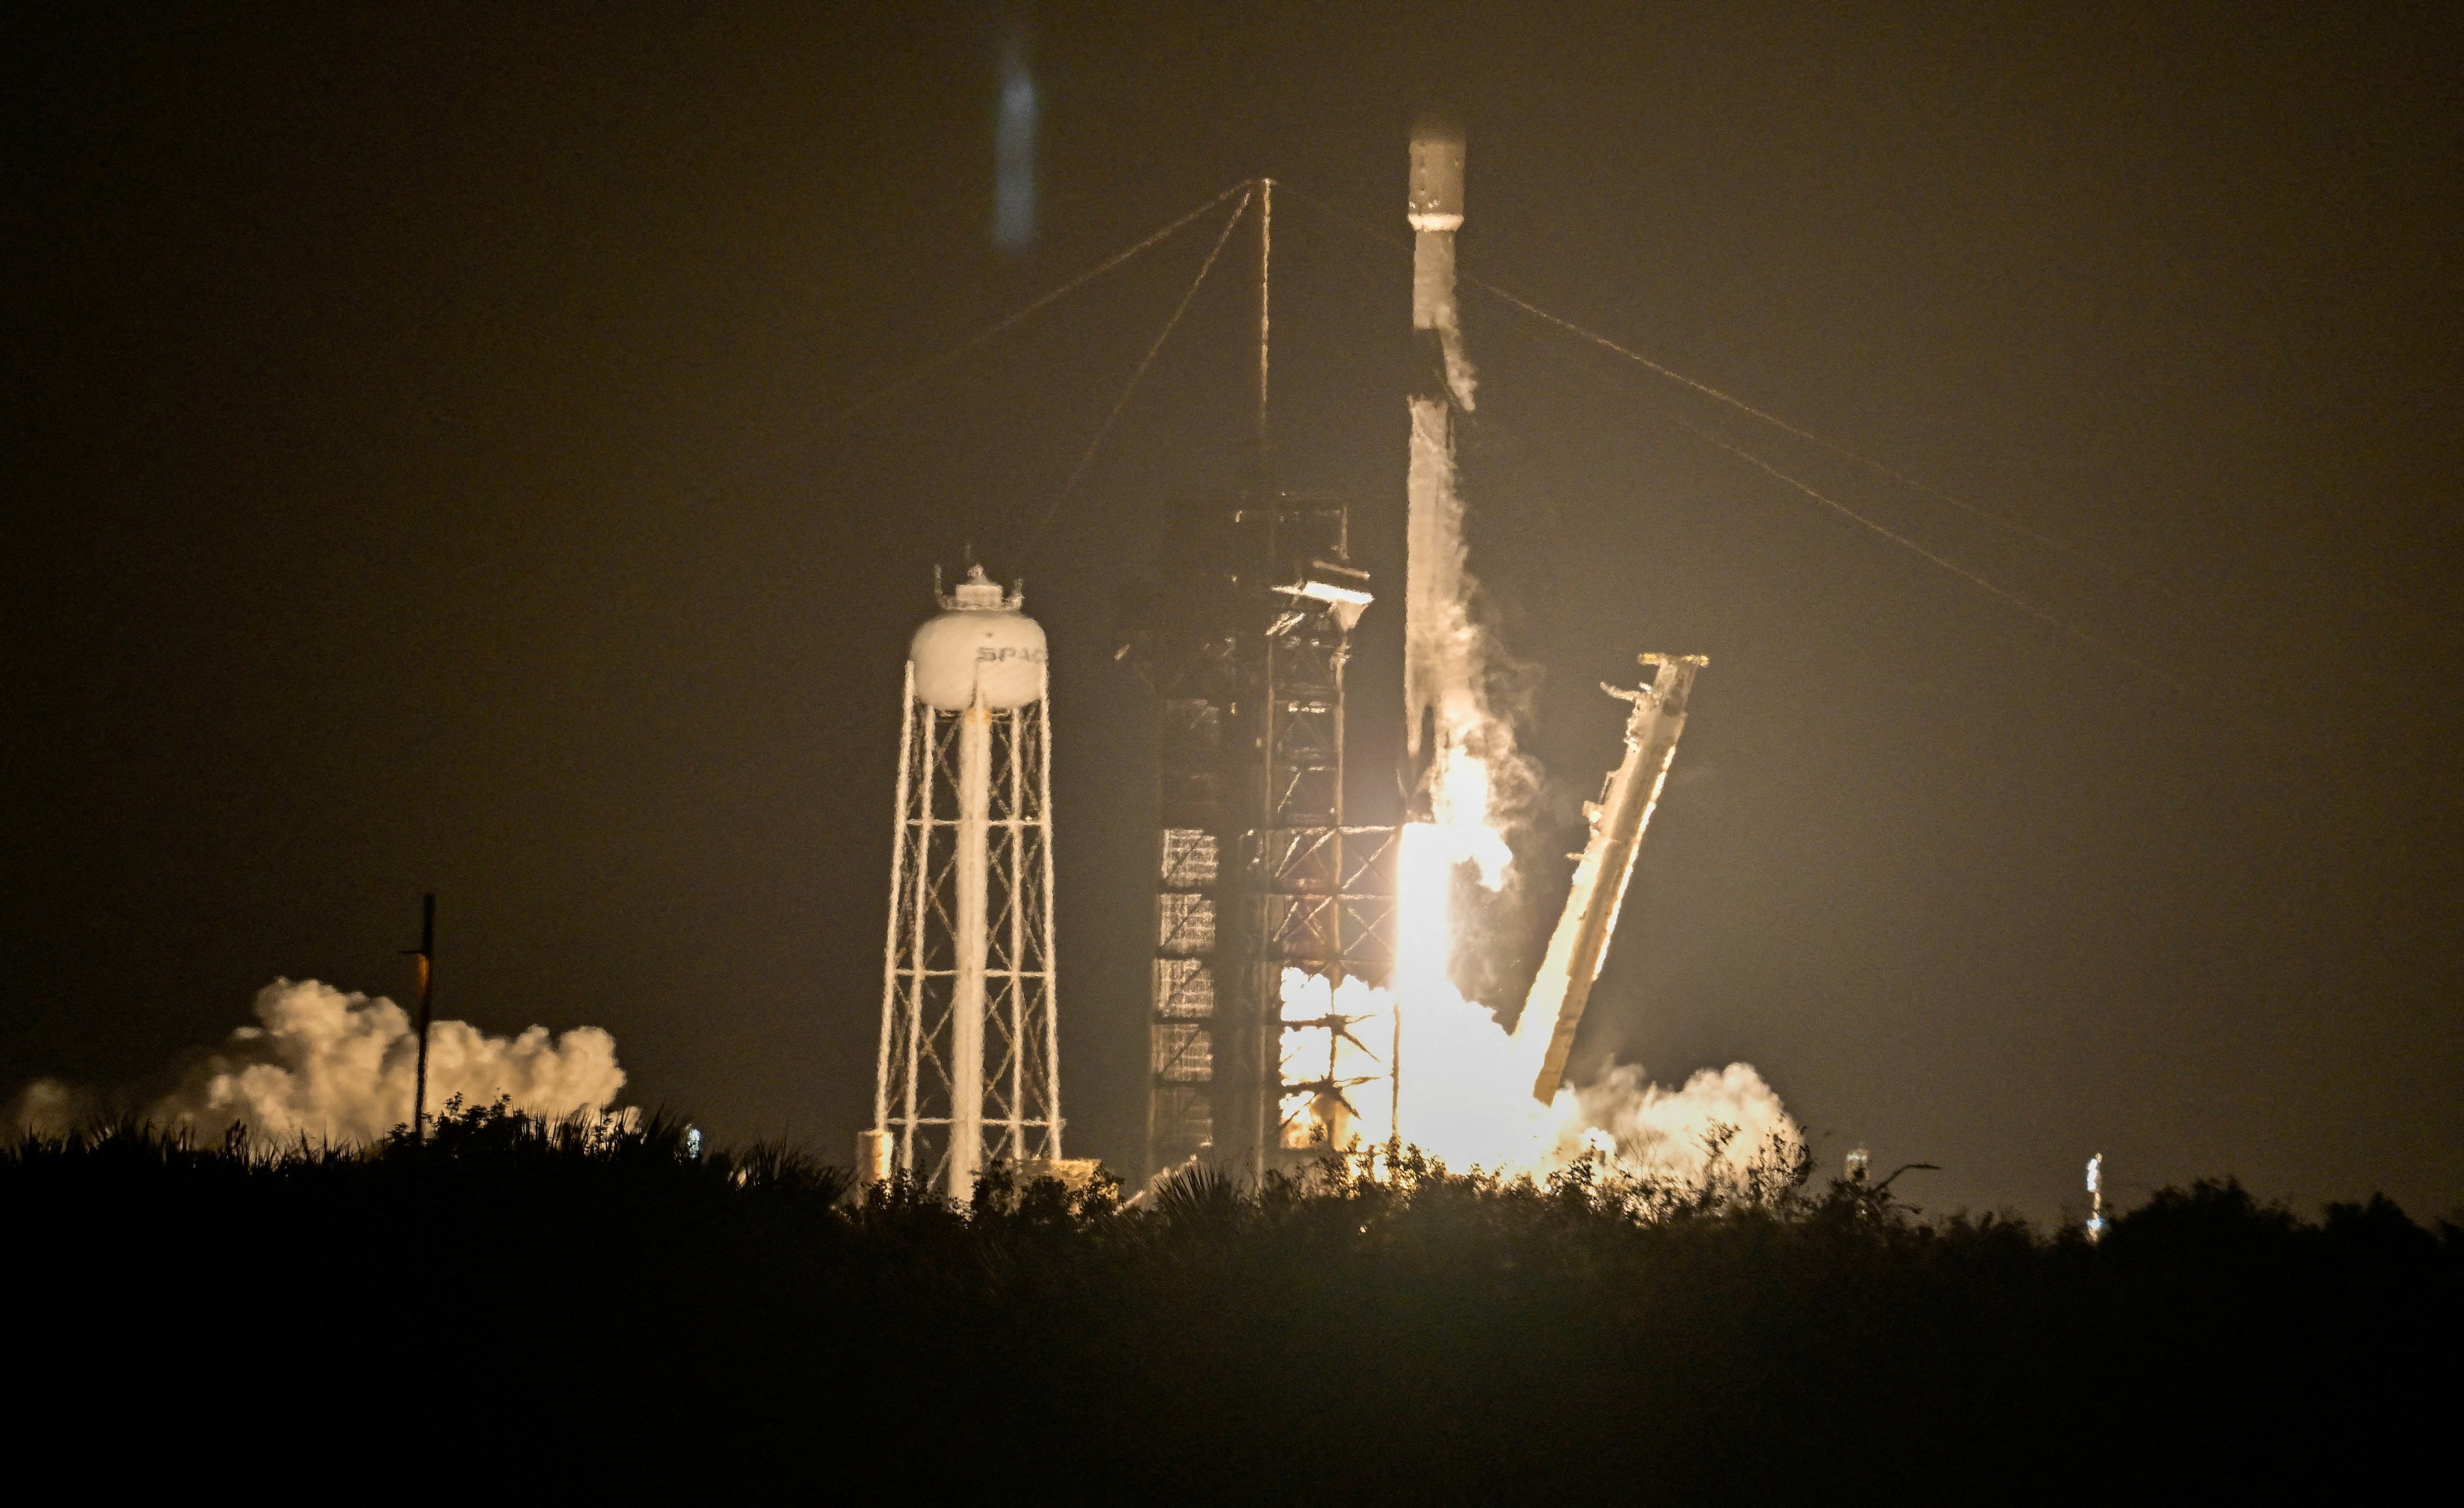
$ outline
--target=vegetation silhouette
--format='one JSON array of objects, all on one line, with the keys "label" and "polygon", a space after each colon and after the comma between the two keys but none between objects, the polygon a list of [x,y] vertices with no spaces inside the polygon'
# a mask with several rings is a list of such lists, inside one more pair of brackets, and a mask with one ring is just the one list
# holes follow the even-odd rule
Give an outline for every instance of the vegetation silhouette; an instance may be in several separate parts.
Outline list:
[{"label": "vegetation silhouette", "polygon": [[197,1139],[131,1120],[0,1148],[0,1201],[18,1294],[53,1334],[22,1354],[48,1381],[21,1439],[133,1408],[149,1460],[221,1459],[253,1445],[359,1473],[490,1469],[571,1490],[872,1497],[886,1478],[921,1502],[1026,1490],[1090,1500],[1264,1501],[1733,1500],[1807,1493],[1925,1499],[2074,1496],[2123,1473],[2213,1489],[2233,1470],[2358,1478],[2427,1458],[2453,1415],[2456,1342],[2464,1332],[2464,1229],[2419,1226],[2383,1197],[2308,1221],[2227,1181],[2161,1190],[2092,1246],[2075,1224],[2049,1232],[1999,1215],[1921,1218],[1878,1187],[1815,1181],[1801,1148],[1769,1145],[1688,1186],[1586,1164],[1541,1182],[1455,1171],[1408,1148],[1247,1185],[1192,1166],[1132,1201],[1108,1178],[1077,1190],[996,1164],[966,1209],[903,1179],[858,1190],[847,1173],[779,1142],[706,1151],[675,1117],[540,1119],[451,1103],[422,1142],[404,1131],[366,1148]]}]

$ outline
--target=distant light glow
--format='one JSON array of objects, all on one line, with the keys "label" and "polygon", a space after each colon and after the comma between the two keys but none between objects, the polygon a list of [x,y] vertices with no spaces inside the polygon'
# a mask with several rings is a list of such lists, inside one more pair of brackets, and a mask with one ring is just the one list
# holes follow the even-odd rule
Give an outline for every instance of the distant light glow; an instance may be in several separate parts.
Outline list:
[{"label": "distant light glow", "polygon": [[1035,144],[1039,105],[1038,90],[1028,63],[1023,34],[1013,32],[1002,47],[995,149],[996,185],[993,236],[996,245],[1004,251],[1022,251],[1032,245],[1036,233]]}]

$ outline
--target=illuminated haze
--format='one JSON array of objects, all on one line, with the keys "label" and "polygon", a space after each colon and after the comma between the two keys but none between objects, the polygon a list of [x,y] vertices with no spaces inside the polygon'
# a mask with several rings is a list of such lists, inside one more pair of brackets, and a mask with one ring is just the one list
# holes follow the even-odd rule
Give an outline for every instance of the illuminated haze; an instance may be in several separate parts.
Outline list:
[{"label": "illuminated haze", "polygon": [[1030,67],[1027,39],[1023,26],[1009,30],[1001,48],[995,149],[995,198],[993,240],[1004,252],[1021,253],[1032,247],[1036,237],[1036,141],[1039,108],[1037,85]]}]

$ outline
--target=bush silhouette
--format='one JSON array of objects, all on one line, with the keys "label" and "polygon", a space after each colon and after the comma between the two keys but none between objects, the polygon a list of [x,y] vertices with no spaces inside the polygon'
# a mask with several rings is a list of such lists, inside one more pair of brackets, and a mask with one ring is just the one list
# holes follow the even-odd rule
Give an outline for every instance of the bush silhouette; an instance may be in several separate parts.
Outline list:
[{"label": "bush silhouette", "polygon": [[400,1134],[366,1149],[199,1142],[128,1121],[6,1149],[0,1182],[16,1293],[57,1333],[29,1351],[60,1421],[141,1408],[147,1451],[213,1459],[253,1440],[339,1462],[363,1485],[407,1449],[427,1473],[516,1459],[561,1489],[855,1496],[881,1475],[922,1501],[1034,1490],[1093,1499],[1405,1501],[2073,1496],[2108,1473],[2167,1470],[2212,1489],[2229,1464],[2359,1475],[2427,1452],[2453,1407],[2464,1242],[2453,1225],[2426,1231],[2383,1198],[2305,1220],[2226,1181],[2164,1190],[2118,1219],[2103,1245],[1998,1217],[1923,1219],[1863,1186],[1813,1186],[1793,1155],[1711,1189],[1632,1181],[1586,1164],[1541,1183],[1454,1172],[1405,1148],[1370,1171],[1343,1159],[1254,1187],[1193,1167],[1131,1206],[1107,1183],[1078,1192],[996,1165],[965,1210],[907,1181],[855,1190],[846,1173],[777,1143],[694,1155],[677,1120],[539,1121],[502,1106],[449,1107],[424,1142]]}]

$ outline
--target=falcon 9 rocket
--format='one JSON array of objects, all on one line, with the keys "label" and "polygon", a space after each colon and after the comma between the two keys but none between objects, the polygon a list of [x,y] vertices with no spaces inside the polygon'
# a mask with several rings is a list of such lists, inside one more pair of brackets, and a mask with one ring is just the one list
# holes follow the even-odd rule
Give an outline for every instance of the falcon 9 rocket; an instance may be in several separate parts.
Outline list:
[{"label": "falcon 9 rocket", "polygon": [[1407,216],[1415,233],[1413,322],[1417,367],[1408,399],[1410,425],[1405,623],[1405,703],[1409,797],[1417,814],[1425,816],[1431,800],[1443,800],[1431,769],[1443,765],[1461,732],[1479,716],[1465,604],[1463,506],[1456,488],[1453,433],[1456,414],[1473,408],[1473,380],[1462,348],[1457,308],[1454,233],[1463,221],[1464,136],[1458,123],[1433,111],[1416,121],[1411,138]]}]

